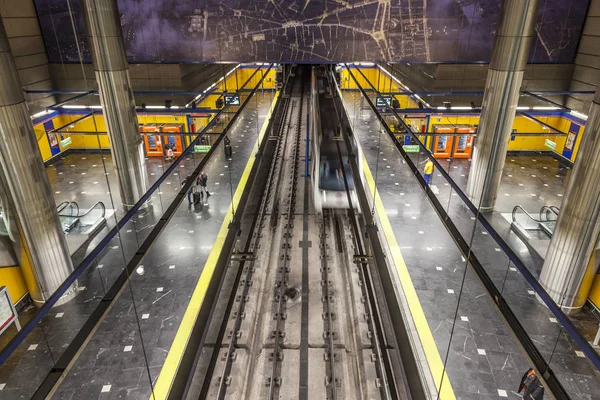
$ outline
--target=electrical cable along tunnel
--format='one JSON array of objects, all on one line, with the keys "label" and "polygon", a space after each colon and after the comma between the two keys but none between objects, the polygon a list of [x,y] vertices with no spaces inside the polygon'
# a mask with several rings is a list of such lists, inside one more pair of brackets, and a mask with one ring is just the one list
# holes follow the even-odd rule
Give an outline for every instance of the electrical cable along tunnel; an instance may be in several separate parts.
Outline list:
[{"label": "electrical cable along tunnel", "polygon": [[[241,399],[311,398],[346,399],[419,399],[426,398],[419,371],[398,307],[379,237],[373,229],[373,215],[359,211],[369,209],[369,201],[362,186],[356,146],[339,95],[332,69],[328,66],[292,66],[286,78],[260,151],[260,161],[256,163],[249,179],[249,186],[229,228],[229,235],[237,237],[223,247],[206,298],[201,309],[168,397],[194,399],[214,398]],[[312,180],[319,179],[319,166],[311,166],[326,140],[331,141],[338,154],[328,153],[330,166],[351,208],[324,208],[318,214],[313,203]],[[338,127],[334,132],[324,132],[320,127]],[[353,199],[351,187],[358,193]],[[353,204],[357,197],[361,204]]]}]

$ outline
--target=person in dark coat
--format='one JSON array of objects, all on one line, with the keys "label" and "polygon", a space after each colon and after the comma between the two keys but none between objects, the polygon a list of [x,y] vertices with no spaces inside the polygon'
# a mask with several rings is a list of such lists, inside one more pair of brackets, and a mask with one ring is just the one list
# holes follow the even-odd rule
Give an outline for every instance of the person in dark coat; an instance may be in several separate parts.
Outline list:
[{"label": "person in dark coat", "polygon": [[207,189],[207,184],[208,178],[204,171],[201,171],[200,175],[197,178],[197,182],[196,182],[200,187],[200,191],[202,197],[206,192],[207,199],[210,195],[210,194]]},{"label": "person in dark coat", "polygon": [[523,376],[519,386],[518,393],[523,392],[523,399],[528,400],[543,400],[544,394],[544,388],[541,383],[534,370],[531,367]]}]

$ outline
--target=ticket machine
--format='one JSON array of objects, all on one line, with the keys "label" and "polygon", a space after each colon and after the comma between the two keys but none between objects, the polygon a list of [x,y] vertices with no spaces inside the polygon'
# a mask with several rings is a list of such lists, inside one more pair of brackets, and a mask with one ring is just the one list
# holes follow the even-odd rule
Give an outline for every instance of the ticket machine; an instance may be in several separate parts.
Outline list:
[{"label": "ticket machine", "polygon": [[455,144],[453,157],[463,159],[471,157],[475,128],[472,126],[467,125],[463,126],[456,126],[456,134],[464,134],[454,138]]},{"label": "ticket machine", "polygon": [[140,127],[140,131],[144,133],[143,138],[145,146],[146,154],[148,157],[163,156],[163,150],[160,133],[160,127],[155,125],[144,125]]},{"label": "ticket machine", "polygon": [[165,144],[167,143],[173,146],[173,152],[176,157],[181,155],[183,151],[182,139],[183,125],[164,125],[160,127],[163,134],[163,140]]},{"label": "ticket machine", "polygon": [[435,158],[450,158],[452,153],[452,147],[454,143],[454,136],[446,136],[445,134],[454,134],[454,126],[440,125],[433,125],[434,139],[434,148],[433,154]]}]

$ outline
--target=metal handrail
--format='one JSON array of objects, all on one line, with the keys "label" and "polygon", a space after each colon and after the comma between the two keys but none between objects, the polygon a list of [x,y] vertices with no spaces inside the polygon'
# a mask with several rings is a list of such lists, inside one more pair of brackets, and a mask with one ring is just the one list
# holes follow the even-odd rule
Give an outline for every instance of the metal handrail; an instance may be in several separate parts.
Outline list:
[{"label": "metal handrail", "polygon": [[547,218],[548,214],[551,213],[555,214],[557,219],[559,214],[560,210],[558,207],[554,206],[550,206],[544,205],[540,210],[539,214],[540,218],[540,221],[544,222],[548,222],[549,221]]},{"label": "metal handrail", "polygon": [[[100,209],[101,207],[101,216],[95,221],[93,222],[95,223],[99,220],[105,218],[106,210],[106,208],[103,202],[99,201],[98,201],[83,214],[77,216],[80,221],[81,224],[83,224],[82,219],[88,215],[88,214],[99,206]],[[90,224],[88,225],[92,225],[94,224]]]},{"label": "metal handrail", "polygon": [[[66,217],[77,217],[79,213],[79,207],[77,203],[73,201],[64,201],[57,206],[57,211],[59,215],[59,216]],[[67,215],[60,214],[65,208],[76,209],[76,213],[74,216],[71,212],[71,214]]]},{"label": "metal handrail", "polygon": [[520,205],[516,205],[513,209],[512,213],[512,217],[513,223],[517,223],[516,217],[516,213],[519,209],[525,214],[532,220],[537,223],[543,222],[538,220],[537,220],[530,214]]}]

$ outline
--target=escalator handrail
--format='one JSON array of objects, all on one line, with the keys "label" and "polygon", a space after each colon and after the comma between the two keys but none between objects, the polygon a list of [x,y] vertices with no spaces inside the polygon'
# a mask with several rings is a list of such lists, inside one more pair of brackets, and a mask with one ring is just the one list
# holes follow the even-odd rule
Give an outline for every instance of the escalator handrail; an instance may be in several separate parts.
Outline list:
[{"label": "escalator handrail", "polygon": [[540,221],[545,222],[549,221],[547,218],[548,213],[550,212],[554,214],[558,217],[560,211],[559,207],[554,206],[550,206],[544,205],[540,210],[539,217],[540,215]]},{"label": "escalator handrail", "polygon": [[[66,217],[76,217],[79,212],[79,207],[77,203],[73,201],[64,201],[57,206],[57,211],[59,215],[59,216]],[[72,209],[73,208],[77,209],[75,215],[72,214],[68,215],[60,214],[64,209],[68,208],[68,207]]]},{"label": "escalator handrail", "polygon": [[75,218],[80,219],[86,216],[99,205],[102,210],[102,214],[100,218],[104,218],[106,213],[106,208],[103,202],[99,201],[98,201],[84,213],[80,215],[79,214],[75,215],[71,215],[59,214],[59,216],[64,217],[71,217]]},{"label": "escalator handrail", "polygon": [[99,201],[96,203],[91,207],[83,214],[77,216],[80,218],[87,216],[87,214],[88,214],[99,205],[102,210],[102,217],[105,217],[106,209],[106,208],[103,202]]},{"label": "escalator handrail", "polygon": [[543,222],[539,220],[537,220],[520,205],[516,205],[513,209],[512,213],[512,217],[513,223],[517,223],[516,216],[517,211],[520,210],[525,214],[533,221],[537,223]]}]

